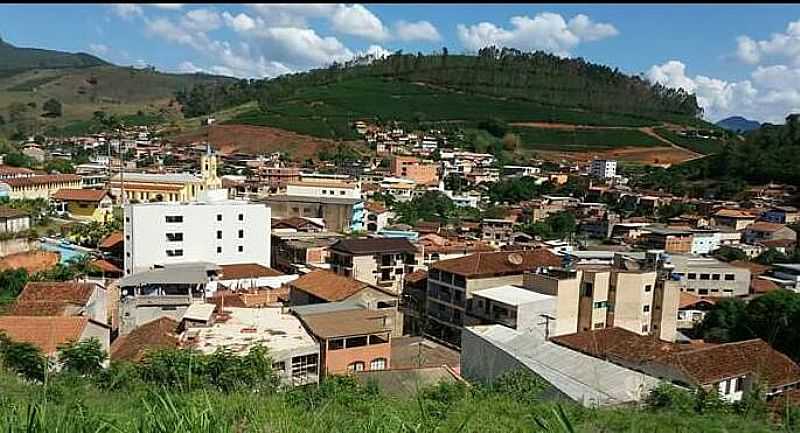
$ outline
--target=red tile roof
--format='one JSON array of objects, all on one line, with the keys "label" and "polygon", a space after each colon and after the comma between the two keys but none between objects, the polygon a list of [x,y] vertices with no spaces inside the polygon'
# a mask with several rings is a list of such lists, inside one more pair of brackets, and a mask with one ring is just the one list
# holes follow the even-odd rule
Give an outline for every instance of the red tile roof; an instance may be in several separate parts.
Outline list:
[{"label": "red tile roof", "polygon": [[755,216],[751,214],[744,211],[732,209],[721,209],[713,215],[718,217],[733,218],[739,218],[743,219],[756,218]]},{"label": "red tile roof", "polygon": [[772,233],[787,227],[783,224],[772,223],[766,222],[754,222],[756,223],[749,224],[746,228],[746,230],[760,232]]},{"label": "red tile roof", "polygon": [[371,286],[366,283],[350,278],[338,275],[330,271],[324,270],[316,270],[304,275],[290,283],[292,290],[297,289],[329,302],[334,302],[344,300],[366,288]]},{"label": "red tile roof", "polygon": [[59,189],[51,198],[58,200],[72,201],[91,202],[95,203],[99,202],[109,194],[106,190],[94,189]]},{"label": "red tile roof", "polygon": [[[495,252],[481,252],[463,257],[440,261],[433,264],[432,268],[438,269],[471,278],[476,278],[515,274],[520,274],[541,267],[557,267],[562,265],[562,258],[546,249]],[[519,264],[514,263],[518,260]]]},{"label": "red tile roof", "polygon": [[588,331],[550,338],[552,342],[595,357],[605,359],[616,359],[636,363],[641,363],[657,359],[666,355],[679,351],[680,347],[676,344],[663,341],[655,337],[643,336],[621,328],[614,327],[610,328]]},{"label": "red tile roof", "polygon": [[380,253],[384,253],[405,252],[411,254],[415,253],[416,249],[412,243],[404,238],[361,238],[359,239],[342,239],[331,245],[330,249],[356,255]]},{"label": "red tile roof", "polygon": [[161,317],[161,318],[145,323],[126,335],[121,336],[115,340],[110,349],[110,356],[113,361],[130,361],[137,362],[141,360],[148,351],[178,347],[180,341],[177,334],[178,322],[171,318],[167,317]]},{"label": "red tile roof", "polygon": [[0,164],[0,175],[29,175],[33,173],[33,170],[27,169],[28,168],[17,167],[6,165]]},{"label": "red tile roof", "polygon": [[763,274],[767,271],[771,269],[771,267],[767,265],[763,265],[753,262],[742,260],[736,260],[729,263],[729,264],[736,267],[745,268],[750,270],[751,275],[755,276]]},{"label": "red tile roof", "polygon": [[28,282],[25,287],[17,298],[17,302],[61,301],[84,305],[88,302],[97,285],[93,283],[61,282]]},{"label": "red tile roof", "polygon": [[221,280],[234,280],[250,278],[271,277],[285,275],[285,274],[276,270],[254,263],[247,263],[241,264],[220,265],[221,271]]},{"label": "red tile roof", "polygon": [[89,319],[85,317],[65,316],[0,316],[0,332],[5,333],[12,341],[21,342],[27,342],[37,346],[46,354],[51,354],[57,351],[59,345],[72,341],[77,341],[88,323]]},{"label": "red tile roof", "polygon": [[112,249],[120,243],[123,243],[123,232],[119,231],[117,232],[113,232],[107,236],[99,243],[98,248],[103,249]]},{"label": "red tile roof", "polygon": [[761,294],[770,292],[779,289],[779,286],[775,282],[768,280],[760,278],[752,278],[750,286],[750,292],[756,294]]},{"label": "red tile roof", "polygon": [[714,301],[710,299],[704,298],[685,292],[681,292],[679,299],[679,309],[686,308],[694,305],[698,303],[709,303],[713,305]]},{"label": "red tile roof", "polygon": [[12,178],[0,180],[0,182],[8,184],[11,188],[16,188],[40,185],[60,183],[77,182],[81,181],[81,176],[69,174],[62,174],[60,175],[39,175],[26,177]]},{"label": "red tile roof", "polygon": [[768,343],[760,339],[716,345],[711,347],[673,353],[663,358],[659,362],[673,367],[682,372],[695,383],[701,385],[712,384],[728,378],[756,374],[770,388],[800,382],[800,367],[787,356],[771,348]]}]

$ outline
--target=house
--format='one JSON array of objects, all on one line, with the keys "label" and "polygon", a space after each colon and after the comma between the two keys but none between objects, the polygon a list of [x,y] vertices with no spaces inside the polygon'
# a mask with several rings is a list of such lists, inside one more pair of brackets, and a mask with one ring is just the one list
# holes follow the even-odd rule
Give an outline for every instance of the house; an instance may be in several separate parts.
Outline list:
[{"label": "house", "polygon": [[674,266],[673,273],[680,281],[681,291],[701,297],[735,297],[748,296],[751,278],[750,269],[734,266],[711,257],[695,257],[683,255],[673,255],[670,260]]},{"label": "house", "polygon": [[608,179],[616,177],[617,161],[613,160],[606,160],[596,159],[592,161],[590,169],[590,174],[594,177],[601,179]]},{"label": "house", "polygon": [[691,329],[701,322],[709,310],[716,304],[712,299],[703,298],[686,292],[681,292],[679,301],[677,321],[677,329]]},{"label": "house", "polygon": [[783,224],[764,222],[756,222],[746,226],[743,235],[744,241],[749,244],[755,244],[766,241],[787,240],[792,241],[796,241],[797,235],[795,231]]},{"label": "house", "polygon": [[28,282],[18,296],[11,310],[11,314],[19,316],[82,316],[90,318],[92,321],[103,324],[108,322],[109,317],[107,293],[105,288],[95,283],[84,283],[68,282]]},{"label": "house", "polygon": [[10,200],[23,199],[33,199],[42,198],[47,200],[60,189],[79,189],[83,187],[81,176],[70,174],[59,174],[57,175],[36,175],[32,176],[11,178],[0,180],[0,196],[7,196]]},{"label": "house", "polygon": [[438,169],[438,165],[431,161],[426,162],[412,156],[405,156],[397,155],[392,158],[390,166],[392,175],[397,177],[411,179],[420,185],[435,185],[439,183]]},{"label": "house", "polygon": [[508,285],[521,285],[523,281],[523,274],[546,266],[560,266],[563,261],[560,257],[545,249],[502,252],[482,252],[458,258],[436,262],[430,266],[428,272],[425,314],[430,326],[428,332],[432,335],[458,345],[465,317],[474,292],[483,289]]},{"label": "house", "polygon": [[308,313],[295,312],[308,330],[320,342],[321,375],[343,374],[351,372],[383,370],[391,367],[391,340],[392,330],[389,324],[390,318],[386,312],[357,308],[346,310],[316,313],[312,312]]},{"label": "house", "polygon": [[271,241],[272,251],[271,256],[273,268],[290,273],[305,273],[314,268],[329,268],[328,259],[329,254],[328,250],[331,245],[343,237],[341,233],[329,232],[304,232],[282,231],[272,231]]},{"label": "house", "polygon": [[568,399],[587,407],[614,406],[639,402],[648,396],[650,391],[659,385],[660,381],[643,373],[575,350],[547,339],[542,331],[522,331],[495,324],[466,327],[463,332],[461,350],[461,373],[466,379],[489,383],[508,372],[517,370],[528,371],[538,376],[549,385],[541,396],[546,399]]},{"label": "house", "polygon": [[416,248],[405,238],[362,238],[360,239],[342,239],[330,246],[329,251],[331,258],[331,268],[335,273],[387,289],[396,294],[401,292],[404,274],[414,271]]},{"label": "house", "polygon": [[793,224],[800,221],[800,212],[796,207],[790,206],[775,206],[766,211],[761,214],[761,219],[766,222],[780,224]]},{"label": "house", "polygon": [[124,210],[125,256],[124,268],[127,276],[157,266],[189,262],[210,262],[222,265],[244,263],[255,263],[266,267],[270,266],[270,209],[263,204],[209,197],[209,200],[182,203],[174,202],[143,203],[127,205]]},{"label": "house", "polygon": [[360,197],[352,198],[329,195],[319,197],[302,195],[277,194],[266,197],[263,201],[270,207],[273,216],[277,218],[299,217],[323,219],[330,230],[341,232],[357,231],[363,229],[365,215],[363,202]]},{"label": "house", "polygon": [[478,290],[472,293],[472,302],[468,303],[467,314],[476,320],[467,320],[478,324],[485,324],[494,323],[503,325],[513,329],[525,329],[536,328],[544,315],[551,315],[555,312],[557,300],[556,296],[539,293],[535,291],[512,285],[508,285]]},{"label": "house", "polygon": [[192,347],[208,355],[220,349],[229,349],[238,355],[246,355],[254,345],[261,345],[268,348],[270,357],[273,363],[273,370],[285,384],[300,385],[319,382],[321,364],[319,345],[306,330],[298,318],[280,308],[250,308],[226,307],[217,320],[209,326],[188,328],[181,337],[184,347]]},{"label": "house", "polygon": [[734,209],[722,209],[713,214],[713,225],[719,225],[729,227],[737,231],[744,230],[746,226],[750,225],[756,221],[757,217],[747,212]]},{"label": "house", "polygon": [[110,222],[113,218],[113,201],[106,190],[92,189],[61,189],[51,196],[51,200],[54,204],[57,212],[63,215],[78,219],[85,219],[103,223]]},{"label": "house", "polygon": [[331,180],[325,179],[316,179],[312,177],[305,176],[302,181],[289,182],[286,187],[286,195],[319,198],[334,197],[352,199],[361,199],[361,187],[359,183],[355,182]]},{"label": "house", "polygon": [[369,202],[365,204],[366,222],[366,231],[372,233],[376,233],[385,229],[388,225],[390,218],[394,218],[394,213],[386,209],[385,206],[375,202]]},{"label": "house", "polygon": [[693,233],[689,230],[683,230],[665,227],[651,225],[644,228],[645,232],[640,238],[640,243],[645,248],[663,250],[668,253],[689,253],[692,251],[693,239]]},{"label": "house", "polygon": [[277,218],[272,221],[272,230],[292,230],[300,232],[321,232],[325,230],[325,223],[315,218],[291,217],[286,218]]},{"label": "house", "polygon": [[141,361],[148,352],[164,349],[175,349],[180,347],[180,334],[177,332],[179,323],[174,319],[167,317],[162,317],[141,325],[126,335],[119,336],[111,345],[109,354],[112,361],[120,361],[137,362]]},{"label": "house", "polygon": [[30,169],[21,167],[17,167],[1,164],[0,165],[0,179],[7,179],[21,177],[28,177],[34,175],[34,171]]},{"label": "house", "polygon": [[494,245],[504,245],[511,242],[511,236],[514,232],[513,228],[515,224],[515,219],[497,219],[483,218],[480,223],[481,231],[481,239]]},{"label": "house", "polygon": [[0,317],[0,333],[3,333],[13,341],[30,343],[38,347],[47,357],[52,357],[57,354],[59,346],[74,341],[84,341],[95,338],[99,341],[103,350],[108,351],[110,343],[110,326],[97,322],[85,316],[24,316],[6,315]]},{"label": "house", "polygon": [[25,145],[21,151],[22,154],[40,163],[44,162],[47,156],[47,152],[39,146],[34,143],[30,143]]},{"label": "house", "polygon": [[18,233],[30,229],[30,218],[29,214],[23,211],[4,206],[0,206],[0,233]]},{"label": "house", "polygon": [[441,260],[446,260],[460,257],[479,252],[490,252],[495,251],[494,247],[482,241],[462,240],[444,237],[431,233],[420,237],[417,242],[418,254],[422,258],[421,263],[425,269],[432,264]]}]

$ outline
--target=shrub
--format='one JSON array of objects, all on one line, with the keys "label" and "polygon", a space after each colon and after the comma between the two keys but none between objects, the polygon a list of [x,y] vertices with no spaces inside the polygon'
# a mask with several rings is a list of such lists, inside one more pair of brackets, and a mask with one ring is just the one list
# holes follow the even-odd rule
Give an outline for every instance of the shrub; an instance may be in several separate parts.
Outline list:
[{"label": "shrub", "polygon": [[49,362],[38,347],[28,342],[16,342],[12,341],[4,334],[0,332],[0,356],[5,367],[31,381],[36,381],[43,382],[47,373]]},{"label": "shrub", "polygon": [[103,349],[99,340],[95,338],[77,342],[73,341],[59,347],[58,357],[64,371],[73,372],[82,375],[88,375],[95,374],[101,370],[106,359],[107,355]]}]

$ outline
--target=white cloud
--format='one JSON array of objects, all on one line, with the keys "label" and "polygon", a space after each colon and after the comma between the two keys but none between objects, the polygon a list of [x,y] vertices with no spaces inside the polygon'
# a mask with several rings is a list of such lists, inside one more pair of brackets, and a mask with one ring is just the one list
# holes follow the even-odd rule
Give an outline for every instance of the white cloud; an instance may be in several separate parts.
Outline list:
[{"label": "white cloud", "polygon": [[379,18],[365,7],[359,4],[354,4],[350,6],[339,4],[331,19],[331,25],[334,30],[341,33],[361,37],[370,40],[378,41],[388,39],[389,33]]},{"label": "white cloud", "polygon": [[618,31],[613,25],[605,23],[595,23],[588,17],[584,15],[578,15],[566,22],[560,14],[546,12],[537,14],[533,19],[527,16],[515,16],[510,19],[511,29],[502,28],[488,22],[482,22],[475,25],[467,26],[460,23],[457,27],[459,39],[465,48],[474,50],[493,45],[500,47],[509,47],[524,50],[543,50],[564,56],[569,55],[570,50],[582,42],[599,40],[617,35]]},{"label": "white cloud", "polygon": [[368,46],[367,50],[359,52],[358,55],[370,55],[376,58],[383,58],[388,56],[392,54],[392,51],[388,50],[383,47],[379,45],[373,45]]},{"label": "white cloud", "polygon": [[226,24],[233,29],[238,32],[245,32],[251,30],[256,27],[256,20],[244,13],[240,13],[236,16],[232,16],[231,14],[227,12],[223,12],[222,16]]},{"label": "white cloud", "polygon": [[307,20],[315,18],[330,17],[338,7],[334,4],[249,4],[248,6],[267,24],[282,27],[307,27]]},{"label": "white cloud", "polygon": [[755,40],[747,36],[743,35],[737,38],[737,57],[744,62],[751,64],[756,64],[766,57],[784,60],[788,60],[795,65],[800,65],[800,20],[788,23],[785,32],[779,33],[773,33],[768,39],[762,40]]},{"label": "white cloud", "polygon": [[203,32],[214,30],[222,26],[222,19],[217,12],[209,9],[195,9],[186,13],[181,20],[181,25],[188,30]]},{"label": "white cloud", "polygon": [[196,66],[193,62],[189,61],[184,61],[179,64],[176,71],[183,73],[195,73],[202,72],[207,73],[206,69]]},{"label": "white cloud", "polygon": [[203,49],[202,39],[204,39],[204,35],[201,33],[194,34],[181,26],[164,17],[161,17],[153,19],[145,18],[145,33],[152,36],[158,36],[168,41],[183,45],[187,45],[197,49]]},{"label": "white cloud", "polygon": [[167,10],[180,10],[183,6],[183,4],[177,3],[173,3],[169,4],[149,4],[149,6],[152,6],[160,9]]},{"label": "white cloud", "polygon": [[400,40],[405,41],[417,41],[415,40],[434,42],[441,40],[441,36],[436,27],[428,21],[423,21],[414,22],[398,21],[395,25],[395,33]]},{"label": "white cloud", "polygon": [[109,50],[108,46],[104,44],[96,43],[90,43],[89,46],[89,51],[94,54],[98,55],[102,55],[106,54]]},{"label": "white cloud", "polygon": [[143,11],[141,7],[135,4],[125,4],[122,3],[118,4],[113,4],[111,7],[113,12],[122,18],[127,19],[132,19],[143,15]]},{"label": "white cloud", "polygon": [[315,30],[291,27],[274,27],[268,28],[256,29],[252,34],[259,39],[262,44],[262,49],[269,52],[276,60],[293,64],[299,67],[304,67],[324,65],[337,61],[345,61],[353,57],[353,52],[346,47],[335,37],[320,37]]}]

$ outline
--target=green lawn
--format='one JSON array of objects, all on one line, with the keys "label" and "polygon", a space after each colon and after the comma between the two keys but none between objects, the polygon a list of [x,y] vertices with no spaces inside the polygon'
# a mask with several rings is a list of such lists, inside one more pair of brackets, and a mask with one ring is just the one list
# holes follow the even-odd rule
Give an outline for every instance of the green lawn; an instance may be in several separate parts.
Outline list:
[{"label": "green lawn", "polygon": [[514,128],[513,132],[519,135],[524,149],[543,150],[570,151],[601,150],[624,147],[650,147],[663,146],[664,143],[648,135],[637,130],[585,129],[571,130],[525,127]]},{"label": "green lawn", "polygon": [[666,128],[655,128],[655,132],[659,135],[671,141],[675,144],[705,155],[719,153],[723,150],[725,143],[723,140],[696,138],[682,136]]}]

